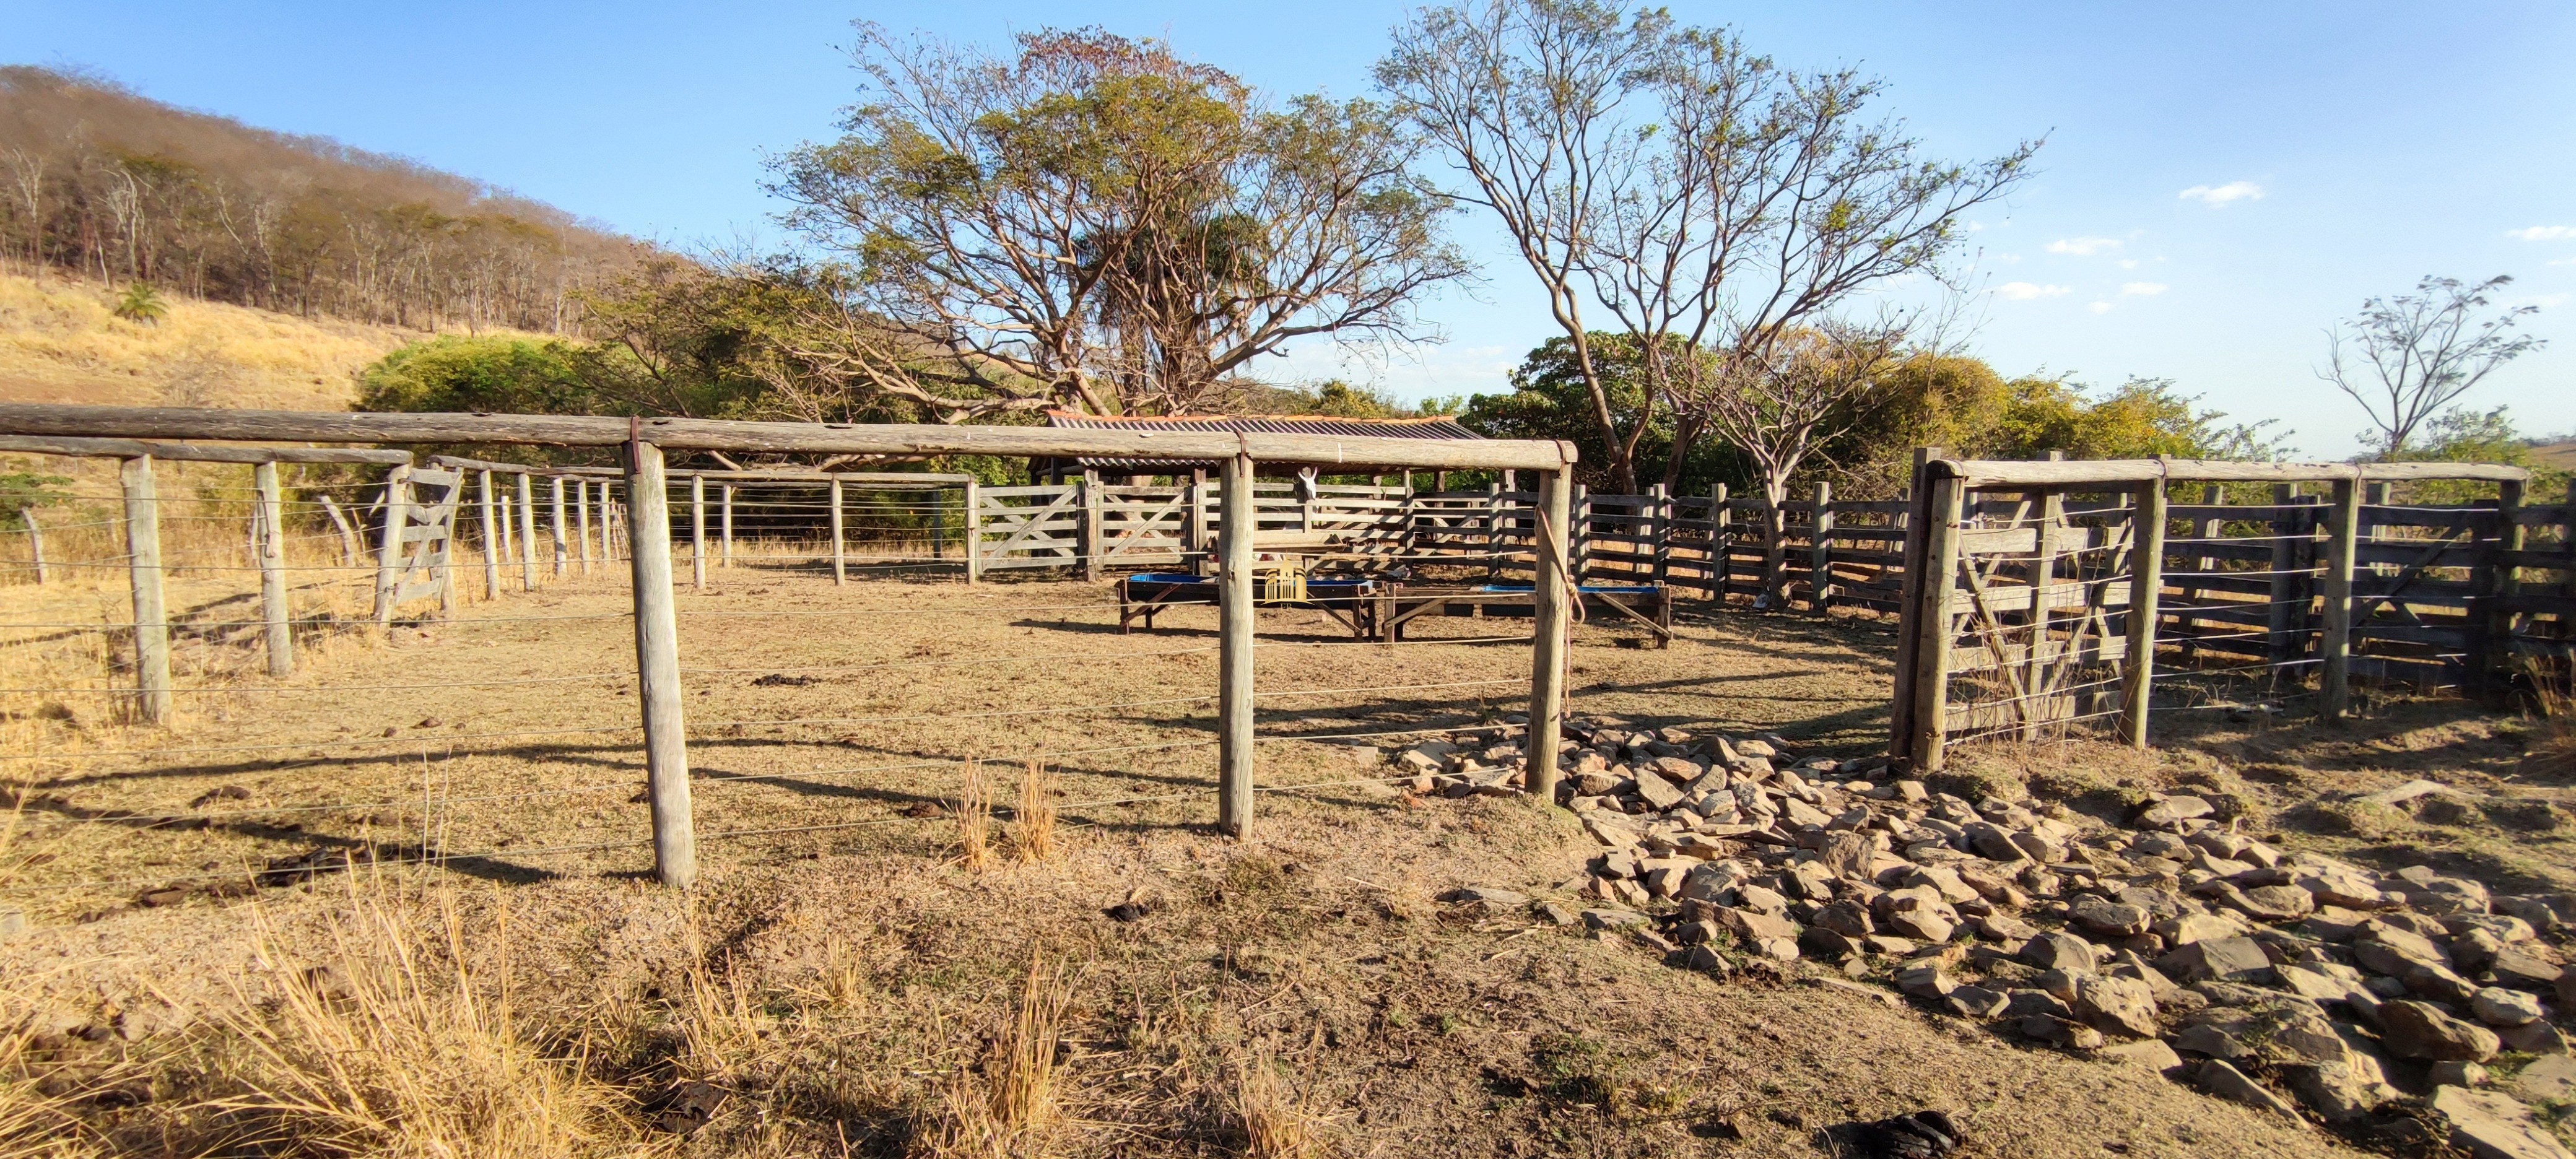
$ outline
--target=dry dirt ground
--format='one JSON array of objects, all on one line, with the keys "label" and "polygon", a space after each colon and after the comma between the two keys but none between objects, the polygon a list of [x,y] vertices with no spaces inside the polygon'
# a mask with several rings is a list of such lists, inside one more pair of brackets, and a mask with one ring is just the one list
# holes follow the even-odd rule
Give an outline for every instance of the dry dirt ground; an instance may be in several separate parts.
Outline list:
[{"label": "dry dirt ground", "polygon": [[[2344,1145],[2126,1066],[2017,1044],[1811,967],[1730,983],[1681,972],[1632,942],[1446,907],[1434,896],[1468,882],[1557,896],[1579,881],[1591,844],[1567,816],[1508,799],[1421,800],[1398,794],[1352,744],[1396,744],[1408,730],[1495,722],[1522,706],[1530,655],[1512,620],[1449,619],[1400,647],[1351,643],[1311,611],[1263,615],[1259,799],[1250,837],[1213,833],[1214,612],[1167,612],[1156,632],[1119,635],[1106,585],[880,575],[836,589],[825,573],[785,566],[728,570],[679,602],[703,881],[691,897],[650,884],[625,587],[606,574],[470,607],[456,619],[319,649],[294,679],[204,678],[167,731],[23,721],[53,756],[9,764],[21,809],[0,861],[0,904],[24,910],[28,929],[0,943],[12,1009],[149,1075],[77,1110],[110,1151],[157,1155],[222,1135],[180,1104],[224,1091],[223,1041],[259,1018],[283,979],[358,953],[352,913],[389,913],[437,958],[510,981],[521,1035],[617,1091],[607,1138],[677,1154],[889,1155],[938,1149],[931,1127],[1006,1023],[1033,956],[1070,980],[1055,1085],[1063,1112],[1026,1146],[1061,1155],[1273,1154],[1247,1132],[1246,1073],[1275,1074],[1313,1153],[1353,1155],[1814,1155],[1834,1147],[1826,1129],[1927,1106],[1951,1113],[1983,1156],[2336,1154]],[[2383,706],[2352,729],[2228,724],[2224,714],[2177,714],[2158,755],[2084,744],[1970,750],[1957,776],[2115,807],[2122,789],[2181,783],[2233,794],[2282,841],[2390,867],[2430,859],[2512,890],[2572,888],[2556,812],[2464,809],[2427,817],[2320,811],[2312,797],[2425,775],[2514,801],[2563,794],[2524,759],[2528,726],[2411,700]],[[1578,627],[1571,711],[1787,738],[1800,751],[1862,756],[1882,744],[1888,626],[1731,612],[1688,623],[1671,649],[1650,649],[1608,624]],[[1007,807],[1030,757],[1060,771],[1053,857],[1002,862],[962,867],[953,804],[972,756]],[[353,859],[376,868],[312,876],[295,867]]]}]

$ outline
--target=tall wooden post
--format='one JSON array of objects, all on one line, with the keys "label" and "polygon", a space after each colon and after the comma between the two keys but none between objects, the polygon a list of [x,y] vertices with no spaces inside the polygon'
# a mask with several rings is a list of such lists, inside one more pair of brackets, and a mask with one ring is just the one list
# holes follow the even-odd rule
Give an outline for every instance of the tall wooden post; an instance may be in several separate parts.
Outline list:
[{"label": "tall wooden post", "polygon": [[1651,552],[1650,579],[1657,584],[1663,584],[1668,579],[1673,507],[1673,500],[1668,486],[1658,482],[1648,488],[1649,502],[1644,531],[1648,541],[1647,549]]},{"label": "tall wooden post", "polygon": [[2158,479],[2137,488],[2130,557],[2131,577],[2127,618],[2127,644],[2122,673],[2121,739],[2132,747],[2144,749],[2148,743],[2150,710],[2167,519],[2166,483]]},{"label": "tall wooden post", "polygon": [[[1585,582],[1590,573],[1592,506],[1588,489],[1580,485],[1574,485],[1570,499],[1567,535],[1569,540],[1567,565],[1575,583],[1581,584]],[[1538,533],[1534,525],[1532,531],[1533,539]]]},{"label": "tall wooden post", "polygon": [[727,483],[720,486],[720,510],[721,566],[728,570],[733,566],[734,544],[733,500],[735,488],[733,484]]},{"label": "tall wooden post", "polygon": [[963,495],[962,542],[966,580],[970,584],[979,583],[982,575],[981,495],[979,481],[971,478],[965,481]]},{"label": "tall wooden post", "polygon": [[1534,530],[1534,557],[1532,685],[1524,747],[1526,791],[1543,804],[1554,805],[1557,776],[1557,754],[1561,741],[1567,651],[1569,566],[1570,467],[1544,473],[1541,483],[1539,524]]},{"label": "tall wooden post", "polygon": [[658,447],[638,440],[627,443],[633,606],[650,805],[657,875],[664,885],[689,888],[697,873],[680,676],[664,455]]},{"label": "tall wooden post", "polygon": [[42,529],[32,507],[22,507],[20,514],[29,539],[32,567],[35,583],[41,586],[49,581],[49,570],[44,545]]},{"label": "tall wooden post", "polygon": [[140,718],[145,723],[166,724],[172,716],[173,699],[156,484],[151,457],[140,456],[122,461],[121,473],[129,557]]},{"label": "tall wooden post", "polygon": [[2494,536],[2488,539],[2472,578],[2473,599],[2467,661],[2469,690],[2495,708],[2504,708],[2509,697],[2515,616],[2505,607],[2506,597],[2518,594],[2519,586],[2510,554],[2523,551],[2525,535],[2518,517],[2524,500],[2524,484],[2517,480],[2500,481]]},{"label": "tall wooden post", "polygon": [[597,484],[597,506],[600,555],[603,564],[614,563],[617,557],[613,540],[613,510],[610,483],[604,479]]},{"label": "tall wooden post", "polygon": [[1712,485],[1711,504],[1709,600],[1722,607],[1728,593],[1731,575],[1733,523],[1728,484],[1721,482]]},{"label": "tall wooden post", "polygon": [[1910,759],[1915,733],[1914,713],[1920,699],[1915,680],[1919,660],[1918,647],[1927,634],[1920,625],[1926,604],[1920,588],[1931,519],[1928,509],[1932,493],[1929,463],[1944,456],[1940,447],[1919,447],[1914,450],[1904,513],[1895,517],[1898,521],[1900,633],[1896,644],[1891,702],[1891,757]]},{"label": "tall wooden post", "polygon": [[520,560],[524,591],[535,591],[539,585],[537,541],[533,482],[529,473],[519,472],[516,483],[520,545]]},{"label": "tall wooden post", "polygon": [[482,510],[484,517],[484,600],[500,600],[500,557],[503,553],[500,538],[500,496],[492,492],[492,471],[474,471],[484,490]]},{"label": "tall wooden post", "polygon": [[1489,578],[1500,574],[1505,522],[1504,486],[1498,482],[1487,485],[1486,552]]},{"label": "tall wooden post", "polygon": [[1907,739],[1910,758],[1917,774],[1938,771],[1945,766],[1948,688],[1955,639],[1954,596],[1960,553],[1962,512],[1965,489],[1962,481],[1954,477],[1931,481],[1927,517],[1923,524],[1922,576],[1916,590],[1918,601],[1911,649],[1913,706],[1908,718],[1911,735]]},{"label": "tall wooden post", "polygon": [[692,552],[693,586],[695,591],[702,593],[706,590],[707,565],[705,488],[703,476],[691,475]]},{"label": "tall wooden post", "polygon": [[344,565],[353,568],[359,566],[361,558],[358,535],[356,529],[333,497],[326,492],[319,496],[319,500],[339,535],[343,551]]},{"label": "tall wooden post", "polygon": [[836,475],[829,481],[829,514],[833,576],[836,587],[846,583],[846,555],[844,525],[844,492],[842,480]]},{"label": "tall wooden post", "polygon": [[2266,603],[2266,653],[2269,664],[2282,665],[2297,659],[2293,646],[2294,604],[2299,599],[2299,545],[2294,539],[2295,530],[2307,527],[2303,513],[2296,508],[2301,486],[2297,483],[2274,484],[2272,491],[2273,510],[2266,522],[2271,544]]},{"label": "tall wooden post", "polygon": [[1220,653],[1220,744],[1219,829],[1229,835],[1242,836],[1249,822],[1252,810],[1254,711],[1254,641],[1255,619],[1253,568],[1257,507],[1253,496],[1254,461],[1247,455],[1236,455],[1223,464],[1219,533]]},{"label": "tall wooden post", "polygon": [[573,486],[572,497],[576,523],[577,552],[583,576],[592,575],[594,561],[592,549],[591,528],[592,520],[587,481],[577,477],[572,480]]},{"label": "tall wooden post", "polygon": [[512,497],[506,489],[500,491],[496,502],[499,525],[499,536],[497,543],[501,562],[506,566],[516,561],[516,534],[514,530]]},{"label": "tall wooden post", "polygon": [[2349,711],[2349,663],[2353,617],[2353,586],[2362,492],[2358,479],[2338,479],[2332,483],[2328,529],[2328,556],[2323,582],[2321,638],[2319,642],[2321,713],[2328,721],[2341,721]]},{"label": "tall wooden post", "polygon": [[268,669],[270,676],[281,678],[292,675],[295,665],[291,620],[285,572],[285,537],[282,494],[276,463],[265,462],[254,465],[254,483],[258,495],[260,535],[258,557],[262,583],[262,601]]},{"label": "tall wooden post", "polygon": [[1079,549],[1082,559],[1082,573],[1086,581],[1097,582],[1102,576],[1102,556],[1105,549],[1100,478],[1098,471],[1086,469],[1078,480],[1080,518]]},{"label": "tall wooden post", "polygon": [[1811,536],[1809,566],[1811,592],[1810,611],[1821,616],[1828,612],[1832,601],[1833,578],[1831,565],[1834,518],[1830,508],[1832,493],[1830,481],[1818,481],[1814,491],[1814,509],[1811,516]]},{"label": "tall wooden post", "polygon": [[409,465],[396,465],[389,471],[384,488],[382,525],[380,532],[374,618],[379,626],[390,626],[396,613],[396,598],[402,577],[404,535],[409,519]]},{"label": "tall wooden post", "polygon": [[560,475],[550,478],[551,519],[550,524],[552,575],[559,579],[566,575],[568,562],[568,545],[566,535],[566,498],[564,480]]}]

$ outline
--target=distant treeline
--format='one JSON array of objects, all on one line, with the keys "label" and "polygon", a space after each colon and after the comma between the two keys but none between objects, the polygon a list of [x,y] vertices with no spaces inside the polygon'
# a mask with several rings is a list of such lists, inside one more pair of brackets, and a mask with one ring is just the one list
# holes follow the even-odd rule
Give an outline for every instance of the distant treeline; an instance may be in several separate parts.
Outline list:
[{"label": "distant treeline", "polygon": [[0,79],[0,260],[283,312],[425,328],[498,326],[561,333],[579,313],[572,293],[634,263],[640,243],[583,224],[560,210],[400,158],[363,152],[324,138],[292,136],[162,104],[102,79],[30,66],[4,66]]}]

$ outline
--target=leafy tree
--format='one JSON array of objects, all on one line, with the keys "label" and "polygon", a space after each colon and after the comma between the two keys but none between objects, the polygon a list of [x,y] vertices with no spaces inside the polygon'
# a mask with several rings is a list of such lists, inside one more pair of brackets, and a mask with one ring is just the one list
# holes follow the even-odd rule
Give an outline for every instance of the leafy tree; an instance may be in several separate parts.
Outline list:
[{"label": "leafy tree", "polygon": [[0,527],[24,527],[22,513],[27,509],[58,504],[71,498],[71,493],[63,489],[74,483],[70,477],[24,471],[0,472]]},{"label": "leafy tree", "polygon": [[576,351],[566,342],[512,337],[470,337],[449,335],[405,345],[359,372],[360,410],[383,412],[488,412],[534,414],[599,414],[598,396],[576,371]]},{"label": "leafy tree", "polygon": [[2475,284],[2427,275],[2418,282],[2415,294],[2367,299],[2349,334],[2341,327],[2329,331],[2329,363],[2319,374],[2361,404],[2375,428],[2357,437],[2377,444],[2380,459],[2403,458],[2417,429],[2444,410],[2504,363],[2545,345],[2544,339],[2512,332],[2524,317],[2538,312],[2538,306],[2515,307],[2488,314],[2492,294],[2513,281],[2503,274]]},{"label": "leafy tree", "polygon": [[893,35],[863,21],[855,57],[873,84],[868,100],[850,110],[840,140],[797,150],[781,162],[772,189],[796,205],[786,222],[847,270],[825,280],[831,302],[807,311],[803,360],[852,395],[904,399],[948,421],[1065,406],[1096,413],[1188,413],[1230,395],[1244,366],[1303,335],[1365,340],[1432,338],[1412,309],[1428,290],[1466,274],[1466,260],[1441,237],[1446,206],[1409,176],[1418,143],[1376,103],[1300,96],[1274,106],[1227,72],[1178,58],[1166,45],[1090,31],[1025,33],[1007,58]]},{"label": "leafy tree", "polygon": [[1996,424],[1974,451],[1986,457],[2034,459],[2056,450],[2071,459],[2147,458],[2165,454],[2176,458],[2278,461],[2287,456],[2280,437],[2267,432],[2271,419],[2252,424],[2229,424],[2223,412],[2197,408],[2199,397],[2181,394],[2170,379],[2133,378],[2097,398],[2088,396],[2088,387],[2066,379],[2026,378],[2009,383],[2010,396]]}]

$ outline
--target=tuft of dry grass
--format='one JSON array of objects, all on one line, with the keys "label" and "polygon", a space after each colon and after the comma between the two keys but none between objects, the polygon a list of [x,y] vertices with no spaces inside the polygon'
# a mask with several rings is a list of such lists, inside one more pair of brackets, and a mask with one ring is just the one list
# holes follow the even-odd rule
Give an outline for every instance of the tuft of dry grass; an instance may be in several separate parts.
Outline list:
[{"label": "tuft of dry grass", "polygon": [[258,911],[257,959],[280,984],[271,998],[223,1018],[235,1054],[225,1068],[234,1089],[205,1103],[234,1127],[237,1144],[269,1153],[422,1157],[505,1155],[553,1159],[628,1152],[636,1141],[615,1110],[628,1101],[622,1090],[587,1075],[584,1056],[548,1050],[513,1008],[504,962],[487,973],[472,962],[467,945],[509,946],[506,910],[493,929],[470,936],[452,893],[438,895],[425,937],[394,898],[351,880],[349,912],[334,921],[328,952],[315,962],[296,952]]},{"label": "tuft of dry grass", "polygon": [[1323,1152],[1323,1142],[1316,1122],[1302,1109],[1274,1059],[1264,1054],[1234,1063],[1230,1108],[1243,1142],[1242,1153],[1250,1159],[1312,1159]]},{"label": "tuft of dry grass", "polygon": [[1055,1066],[1062,1025],[1070,998],[1070,980],[1062,965],[1041,951],[1032,955],[1009,1021],[991,1040],[979,1068],[961,1068],[946,1082],[936,1123],[916,1137],[916,1152],[926,1159],[1012,1159],[1041,1155],[1060,1114]]},{"label": "tuft of dry grass", "polygon": [[2565,682],[2537,682],[2535,690],[2542,716],[2541,729],[2529,746],[2526,762],[2531,771],[2546,777],[2576,780],[2576,692]]},{"label": "tuft of dry grass", "polygon": [[1027,762],[1020,785],[1019,802],[1014,828],[1016,855],[1025,864],[1051,859],[1055,852],[1056,805],[1058,775],[1040,760],[1032,759]]},{"label": "tuft of dry grass", "polygon": [[990,861],[991,794],[983,774],[981,760],[969,757],[964,763],[961,791],[956,813],[959,825],[961,846],[960,863],[970,870],[982,870]]},{"label": "tuft of dry grass", "polygon": [[66,1083],[32,1055],[32,1034],[22,1030],[0,1035],[0,1159],[90,1159],[108,1152],[81,1113],[95,1083]]}]

